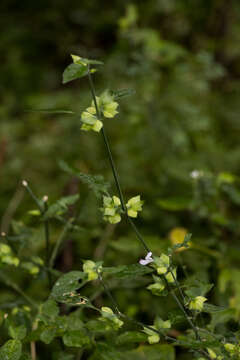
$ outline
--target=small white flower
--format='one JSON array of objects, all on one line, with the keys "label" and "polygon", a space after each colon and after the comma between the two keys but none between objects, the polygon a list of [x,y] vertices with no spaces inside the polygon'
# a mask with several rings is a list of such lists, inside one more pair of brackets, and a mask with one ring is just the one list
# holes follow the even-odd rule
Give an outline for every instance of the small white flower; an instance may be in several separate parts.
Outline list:
[{"label": "small white flower", "polygon": [[146,265],[154,261],[152,257],[152,252],[148,252],[148,253],[145,258],[146,259],[140,259],[139,263],[142,265]]},{"label": "small white flower", "polygon": [[203,171],[195,170],[194,170],[190,173],[190,177],[193,179],[197,179],[202,176],[203,176]]}]

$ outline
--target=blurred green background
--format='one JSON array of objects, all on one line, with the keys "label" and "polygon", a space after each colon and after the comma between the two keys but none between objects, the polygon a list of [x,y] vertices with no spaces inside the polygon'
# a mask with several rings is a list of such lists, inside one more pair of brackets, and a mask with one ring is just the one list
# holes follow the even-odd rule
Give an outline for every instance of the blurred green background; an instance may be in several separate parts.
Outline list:
[{"label": "blurred green background", "polygon": [[[65,173],[58,164],[61,160],[85,173],[101,174],[112,184],[111,193],[116,193],[110,168],[101,137],[94,133],[80,132],[80,114],[92,102],[86,78],[62,86],[62,71],[71,61],[70,54],[101,60],[106,64],[93,76],[98,94],[107,88],[111,90],[130,88],[135,90],[135,94],[120,101],[119,115],[115,119],[106,120],[105,124],[126,198],[140,194],[146,203],[137,223],[150,247],[159,254],[186,231],[193,234],[193,248],[176,255],[176,261],[187,265],[189,278],[193,276],[220,285],[211,292],[212,302],[234,306],[236,318],[240,313],[240,290],[237,280],[239,276],[240,196],[240,149],[239,144],[240,122],[240,4],[238,0],[195,0],[101,1],[94,0],[68,1],[7,1],[1,0],[0,40],[1,64],[0,147],[1,231],[16,235],[28,227],[32,231],[26,236],[27,248],[41,255],[44,250],[44,239],[40,223],[25,211],[35,208],[32,201],[21,187],[21,180],[26,179],[39,197],[48,195],[51,202],[62,196],[79,193],[80,201],[71,211],[77,214],[80,231],[70,235],[58,261],[58,268],[65,271],[80,267],[80,258],[103,259],[108,266],[135,263],[145,254],[131,230],[123,221],[118,227],[104,224],[100,210],[101,202],[78,178]],[[150,295],[143,289],[136,300],[133,284],[117,284],[116,295],[129,315],[145,314],[148,319],[161,309],[158,298],[154,307],[148,308]],[[78,115],[49,114],[28,111],[40,109],[62,109],[76,111]],[[61,229],[59,224],[52,224],[51,237],[52,245]],[[27,283],[36,292],[36,281]],[[3,297],[10,299],[11,295],[5,290]],[[141,288],[143,284],[135,281],[134,286]]]}]

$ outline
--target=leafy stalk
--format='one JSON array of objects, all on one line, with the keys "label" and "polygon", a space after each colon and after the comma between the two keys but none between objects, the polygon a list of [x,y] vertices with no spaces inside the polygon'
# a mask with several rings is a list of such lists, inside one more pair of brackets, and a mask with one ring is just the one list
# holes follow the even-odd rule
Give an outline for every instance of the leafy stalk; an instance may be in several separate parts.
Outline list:
[{"label": "leafy stalk", "polygon": [[[147,252],[150,252],[150,250],[137,228],[133,221],[129,217],[127,213],[123,195],[121,188],[119,177],[114,161],[111,150],[107,135],[105,131],[103,125],[101,132],[106,149],[109,160],[118,192],[121,203],[122,210],[123,210],[127,217],[129,222],[133,229],[138,239],[143,245]],[[186,319],[193,330],[195,334],[197,340],[201,340],[200,336],[197,329],[188,315],[185,309],[185,305],[179,300],[176,294],[172,293],[173,297],[180,309],[183,313]],[[90,88],[98,119],[101,120],[101,114],[99,110],[96,98],[96,94],[90,70],[90,67],[88,67],[88,76]],[[184,297],[181,290],[180,286],[175,282],[180,293]]]},{"label": "leafy stalk", "polygon": [[58,254],[59,249],[63,242],[68,231],[71,226],[72,223],[74,219],[72,218],[70,218],[65,224],[65,225],[61,233],[56,242],[54,247],[49,261],[49,265],[50,269],[53,268],[55,260]]}]

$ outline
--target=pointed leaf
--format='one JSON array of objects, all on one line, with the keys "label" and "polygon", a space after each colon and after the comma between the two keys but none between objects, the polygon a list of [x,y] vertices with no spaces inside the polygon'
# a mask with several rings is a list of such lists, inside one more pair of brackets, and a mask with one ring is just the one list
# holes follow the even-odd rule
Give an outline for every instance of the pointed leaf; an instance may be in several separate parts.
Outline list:
[{"label": "pointed leaf", "polygon": [[22,351],[22,345],[20,341],[18,340],[8,340],[0,349],[0,360],[17,360],[20,358]]},{"label": "pointed leaf", "polygon": [[86,76],[88,73],[88,67],[84,65],[78,64],[73,64],[75,63],[71,64],[64,70],[63,75],[63,84],[67,83],[73,80]]}]

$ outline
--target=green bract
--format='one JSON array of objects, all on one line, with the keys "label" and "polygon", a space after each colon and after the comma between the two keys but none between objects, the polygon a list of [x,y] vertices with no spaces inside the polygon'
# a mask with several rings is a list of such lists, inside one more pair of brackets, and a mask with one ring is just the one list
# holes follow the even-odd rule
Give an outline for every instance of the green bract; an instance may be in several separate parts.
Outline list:
[{"label": "green bract", "polygon": [[189,309],[192,310],[202,311],[203,309],[204,302],[208,299],[202,296],[198,296],[196,297],[190,301],[189,305]]},{"label": "green bract", "polygon": [[176,272],[176,268],[174,269],[170,272],[168,272],[165,276],[166,280],[170,283],[174,283],[176,278],[177,278]]},{"label": "green bract", "polygon": [[165,288],[165,286],[163,282],[161,281],[160,283],[159,281],[155,283],[148,286],[147,289],[151,291],[153,295],[156,295],[157,296],[162,294],[162,292]]},{"label": "green bract", "polygon": [[4,244],[0,244],[0,262],[4,264],[16,266],[20,265],[19,264],[19,259],[15,256],[13,254],[11,249],[8,245]]},{"label": "green bract", "polygon": [[113,312],[111,308],[107,307],[102,307],[101,310],[102,318],[100,318],[100,320],[108,322],[113,326],[113,328],[117,330],[118,329],[123,325],[123,321],[120,320]]},{"label": "green bract", "polygon": [[231,358],[232,357],[236,355],[237,357],[237,355],[240,356],[240,349],[239,345],[235,344],[227,343],[225,344],[224,345],[225,350],[230,354]]},{"label": "green bract", "polygon": [[[108,90],[105,90],[100,96],[99,98],[97,95],[96,99],[99,110],[101,114],[103,114],[104,117],[108,118],[112,118],[119,112],[116,110],[118,106],[118,103],[114,101],[114,97],[110,94]],[[94,102],[92,102],[91,107],[87,109],[89,111],[94,114],[96,113]]]},{"label": "green bract", "polygon": [[158,329],[164,330],[165,331],[171,328],[171,321],[169,320],[164,320],[166,321],[162,320],[159,316],[154,322],[154,323]]},{"label": "green bract", "polygon": [[97,265],[96,263],[90,260],[88,260],[84,262],[83,266],[83,270],[88,276],[88,281],[95,280],[98,278]]},{"label": "green bract", "polygon": [[170,259],[168,255],[163,254],[162,253],[160,257],[154,257],[155,266],[157,270],[157,273],[161,275],[165,274],[169,271],[168,270],[170,263]]},{"label": "green bract", "polygon": [[117,223],[121,221],[121,217],[119,213],[120,213],[121,209],[121,203],[119,198],[115,196],[111,197],[104,196],[103,199],[103,209],[104,219],[112,224],[113,224]]},{"label": "green bract", "polygon": [[[160,336],[154,331],[148,328],[144,327],[144,330],[143,330],[148,336],[148,340],[149,344],[154,344],[159,342],[160,340]],[[152,328],[157,330],[155,326],[151,326]]]},{"label": "green bract", "polygon": [[98,132],[100,131],[103,125],[103,124],[94,114],[93,110],[91,110],[95,108],[90,107],[92,108],[87,108],[87,110],[82,113],[81,118],[82,123],[83,123],[81,127],[82,130],[87,131],[94,130],[92,131]]},{"label": "green bract", "polygon": [[127,209],[128,216],[135,218],[137,217],[139,211],[143,211],[142,210],[143,201],[141,201],[140,196],[141,195],[137,195],[129,200],[126,205]]}]

